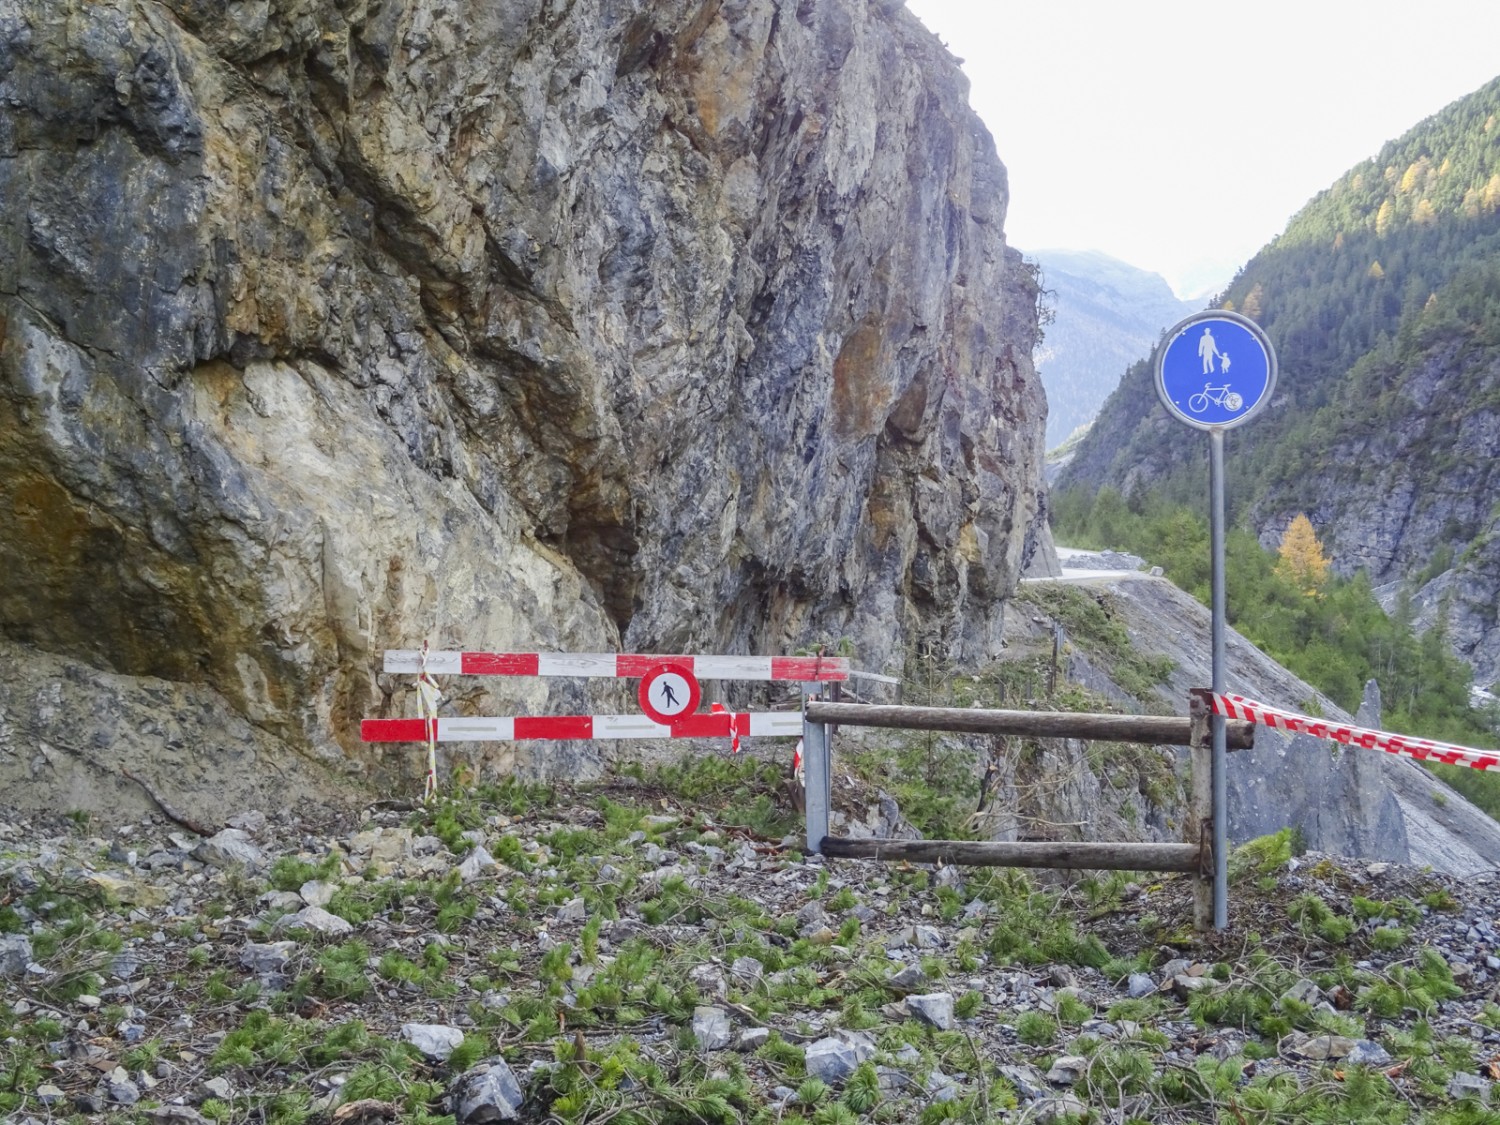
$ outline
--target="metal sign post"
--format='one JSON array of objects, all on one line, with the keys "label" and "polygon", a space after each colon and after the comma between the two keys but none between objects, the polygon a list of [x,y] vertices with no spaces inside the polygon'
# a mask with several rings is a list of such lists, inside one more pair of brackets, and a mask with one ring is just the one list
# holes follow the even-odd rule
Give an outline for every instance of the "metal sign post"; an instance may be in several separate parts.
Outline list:
[{"label": "metal sign post", "polygon": [[803,684],[804,703],[803,756],[806,840],[808,854],[821,853],[823,841],[829,834],[831,798],[831,764],[827,725],[806,719],[806,703],[817,699],[821,685],[814,683]]},{"label": "metal sign post", "polygon": [[[1225,692],[1225,637],[1226,621],[1224,463],[1224,436],[1222,427],[1210,430],[1211,547],[1212,563],[1211,573],[1212,607],[1211,644],[1212,661],[1211,688],[1216,695]],[[1216,713],[1211,720],[1214,881],[1214,929],[1221,930],[1227,926],[1227,760],[1225,720]]]},{"label": "metal sign post", "polygon": [[[1225,692],[1225,652],[1226,610],[1225,576],[1224,431],[1250,419],[1270,402],[1278,371],[1273,346],[1259,326],[1247,318],[1231,312],[1207,311],[1185,319],[1169,331],[1155,354],[1156,392],[1169,413],[1190,426],[1208,431],[1210,444],[1212,591],[1212,689],[1217,695]],[[1227,773],[1226,734],[1223,716],[1212,716],[1214,927],[1221,930],[1227,926]]]}]

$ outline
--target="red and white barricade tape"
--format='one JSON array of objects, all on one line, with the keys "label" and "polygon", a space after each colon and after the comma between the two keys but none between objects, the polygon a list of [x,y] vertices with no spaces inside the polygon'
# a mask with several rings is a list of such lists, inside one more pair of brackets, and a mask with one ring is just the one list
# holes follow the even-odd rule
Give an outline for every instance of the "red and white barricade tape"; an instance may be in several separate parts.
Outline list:
[{"label": "red and white barricade tape", "polygon": [[641,714],[621,715],[480,717],[451,717],[364,720],[361,725],[362,742],[434,742],[678,738],[731,738],[736,749],[741,737],[800,735],[804,726],[801,712],[732,712],[723,710],[686,715],[665,725]]},{"label": "red and white barricade tape", "polygon": [[561,677],[643,677],[666,663],[687,670],[700,680],[734,680],[823,682],[848,680],[850,669],[847,657],[780,657],[661,655],[598,653],[501,653],[453,651],[429,651],[417,650],[386,650],[383,670],[388,673],[487,675]]},{"label": "red and white barricade tape", "polygon": [[1363,748],[1382,750],[1389,753],[1483,770],[1500,770],[1500,751],[1476,749],[1403,735],[1366,729],[1298,715],[1232,694],[1211,694],[1209,698],[1214,712],[1227,718],[1252,721],[1275,728],[1309,735]]}]

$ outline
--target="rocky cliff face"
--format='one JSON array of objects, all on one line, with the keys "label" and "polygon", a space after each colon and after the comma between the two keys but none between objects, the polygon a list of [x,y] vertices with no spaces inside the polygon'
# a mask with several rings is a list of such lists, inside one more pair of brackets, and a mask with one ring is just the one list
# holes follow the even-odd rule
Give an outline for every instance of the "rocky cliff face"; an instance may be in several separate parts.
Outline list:
[{"label": "rocky cliff face", "polygon": [[[1344,428],[1317,455],[1317,486],[1270,494],[1256,509],[1267,545],[1279,545],[1280,533],[1302,505],[1333,546],[1336,568],[1346,575],[1363,569],[1378,586],[1387,609],[1396,612],[1404,591],[1411,594],[1415,623],[1421,631],[1440,625],[1455,652],[1474,669],[1476,684],[1488,686],[1500,679],[1500,505],[1500,343],[1478,346],[1471,332],[1441,336],[1389,370],[1389,401],[1372,424]],[[1358,417],[1358,401],[1345,408],[1349,416]]]},{"label": "rocky cliff face", "polygon": [[[409,702],[377,674],[381,650],[420,642],[510,649],[771,651],[847,637],[867,665],[886,664],[919,638],[977,657],[997,648],[1001,607],[1037,531],[1044,402],[1029,359],[1036,336],[1036,282],[1003,240],[1006,177],[951,58],[897,1],[672,0],[662,3],[439,0],[10,0],[0,11],[0,543],[0,624],[18,668],[37,652],[132,683],[192,684],[282,747],[344,763],[358,754],[356,720]],[[471,711],[537,704],[543,689],[528,680],[460,699]],[[31,722],[48,677],[37,670],[7,695],[11,733]],[[11,778],[35,774],[18,742],[0,739]],[[125,736],[85,707],[83,740]]]}]

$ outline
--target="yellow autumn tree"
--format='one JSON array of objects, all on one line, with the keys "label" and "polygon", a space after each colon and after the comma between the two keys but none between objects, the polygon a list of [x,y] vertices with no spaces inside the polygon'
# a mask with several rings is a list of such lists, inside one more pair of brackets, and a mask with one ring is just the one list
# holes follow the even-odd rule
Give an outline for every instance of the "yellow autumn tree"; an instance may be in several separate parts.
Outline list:
[{"label": "yellow autumn tree", "polygon": [[1500,173],[1494,173],[1486,183],[1481,198],[1481,206],[1486,211],[1493,211],[1500,208]]},{"label": "yellow autumn tree", "polygon": [[1328,575],[1331,560],[1323,555],[1323,548],[1307,515],[1299,513],[1292,521],[1283,536],[1275,572],[1310,598],[1317,595]]},{"label": "yellow autumn tree", "polygon": [[1264,291],[1261,282],[1256,282],[1245,298],[1240,310],[1242,314],[1253,320],[1257,320],[1263,315]]},{"label": "yellow autumn tree", "polygon": [[1377,213],[1376,220],[1376,232],[1378,236],[1383,236],[1390,230],[1395,218],[1395,209],[1391,199],[1386,198],[1382,203]]}]

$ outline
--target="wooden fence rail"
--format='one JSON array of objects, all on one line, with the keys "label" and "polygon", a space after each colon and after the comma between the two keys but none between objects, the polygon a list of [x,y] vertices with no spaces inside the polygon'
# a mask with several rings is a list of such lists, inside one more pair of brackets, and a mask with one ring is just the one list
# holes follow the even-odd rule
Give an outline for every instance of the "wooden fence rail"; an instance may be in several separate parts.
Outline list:
[{"label": "wooden fence rail", "polygon": [[[1191,718],[1105,714],[849,704],[814,700],[805,704],[805,717],[808,722],[838,725],[1008,735],[1043,738],[1068,738],[1184,746],[1191,746]],[[1229,750],[1251,748],[1254,740],[1254,723],[1235,721],[1225,724]]]},{"label": "wooden fence rail", "polygon": [[1187,843],[1055,842],[1051,841],[987,842],[877,838],[860,839],[824,837],[821,850],[826,857],[987,866],[1097,870],[1196,872],[1200,871],[1201,846]]},{"label": "wooden fence rail", "polygon": [[[1174,717],[870,705],[829,702],[816,698],[810,685],[804,707],[804,734],[808,849],[828,857],[1032,868],[1187,872],[1194,876],[1194,923],[1201,931],[1213,926],[1216,894],[1227,893],[1215,885],[1213,843],[1214,810],[1209,709],[1202,688],[1190,694],[1188,717]],[[851,726],[1190,746],[1192,775],[1183,843],[1030,841],[994,842],[839,838],[827,834],[831,799],[830,727]],[[1246,722],[1225,723],[1227,749],[1245,749],[1254,746],[1254,725]]]}]

